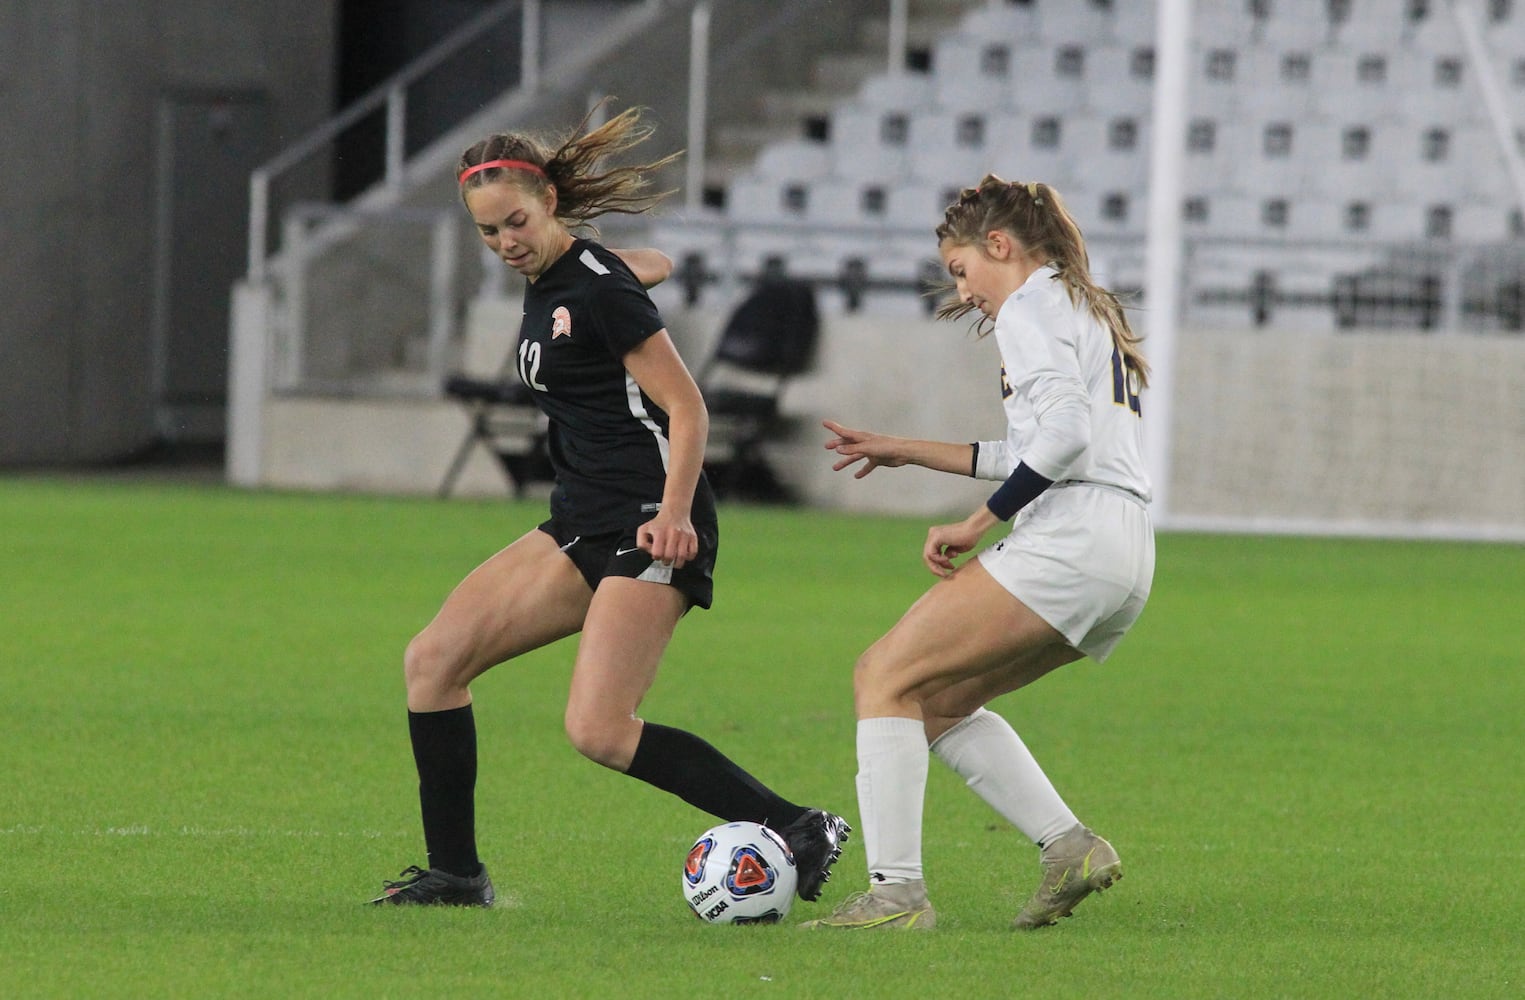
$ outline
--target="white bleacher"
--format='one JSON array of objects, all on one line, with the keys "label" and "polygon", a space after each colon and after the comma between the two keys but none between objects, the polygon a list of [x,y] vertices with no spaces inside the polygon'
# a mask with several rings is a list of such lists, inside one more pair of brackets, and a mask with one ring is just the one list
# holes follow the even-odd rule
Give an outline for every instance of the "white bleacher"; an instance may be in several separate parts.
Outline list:
[{"label": "white bleacher", "polygon": [[809,184],[809,196],[805,216],[808,222],[827,226],[868,224],[874,220],[864,214],[862,207],[863,191],[877,182],[873,180],[827,176],[812,180]]},{"label": "white bleacher", "polygon": [[[1327,49],[1315,53],[1313,60],[1313,78],[1310,90],[1312,113],[1327,119],[1357,119],[1374,122],[1395,120],[1404,114],[1405,94],[1395,88],[1396,60],[1391,53],[1373,49],[1354,51]],[[1375,74],[1370,71],[1370,66],[1380,66],[1381,74]]]},{"label": "white bleacher", "polygon": [[1078,44],[1085,46],[1114,36],[1116,18],[1110,4],[1101,4],[1091,0],[1069,0],[1061,3],[1041,3],[1036,5],[1038,25],[1037,33],[1045,45],[1051,48]]},{"label": "white bleacher", "polygon": [[1512,229],[1509,206],[1497,201],[1460,200],[1454,203],[1453,239],[1458,242],[1469,243],[1486,243],[1503,242],[1517,238]]},{"label": "white bleacher", "polygon": [[1346,229],[1346,206],[1332,199],[1315,197],[1299,197],[1292,201],[1287,232],[1290,238],[1298,241],[1331,242],[1351,238],[1353,234]]},{"label": "white bleacher", "polygon": [[[1068,184],[1090,191],[1142,191],[1148,179],[1148,121],[1143,117],[1124,114],[1107,116],[1075,116],[1065,121],[1063,141],[1070,154]],[[1132,146],[1114,145],[1129,125],[1133,131]]]},{"label": "white bleacher", "polygon": [[[908,227],[920,229],[929,236],[937,224],[941,222],[944,210],[951,201],[946,186],[937,182],[920,179],[912,179],[887,187],[887,218],[897,227]],[[974,185],[982,174],[970,174],[965,184]],[[921,245],[921,253],[926,254],[931,243]]]},{"label": "white bleacher", "polygon": [[1088,83],[1087,104],[1091,113],[1149,115],[1152,106],[1153,88],[1153,76],[1137,76],[1133,71],[1134,56],[1140,44],[1110,43],[1093,47],[1087,62]]},{"label": "white bleacher", "polygon": [[929,74],[911,72],[877,74],[869,77],[861,85],[855,102],[865,107],[907,111],[912,111],[934,107],[936,102],[935,88]]},{"label": "white bleacher", "polygon": [[1378,242],[1402,242],[1423,239],[1425,227],[1425,206],[1415,200],[1390,197],[1372,199],[1372,212],[1369,236]]},{"label": "white bleacher", "polygon": [[786,182],[781,178],[760,174],[749,174],[732,180],[727,191],[727,213],[730,218],[744,222],[764,222],[773,221],[789,214],[782,200],[782,187]]},{"label": "white bleacher", "polygon": [[[729,191],[733,219],[802,226],[800,235],[749,236],[746,252],[760,259],[766,243],[798,266],[835,274],[849,256],[902,276],[930,251],[926,239],[953,194],[991,172],[1013,180],[1042,180],[1056,185],[1089,236],[1126,243],[1143,237],[1146,209],[1154,74],[1134,70],[1138,52],[1152,53],[1154,5],[1150,0],[1035,0],[980,7],[932,43],[930,71],[876,75],[831,113],[827,142],[792,141],[770,145]],[[1187,150],[1183,198],[1203,212],[1185,217],[1187,234],[1211,240],[1242,241],[1263,259],[1293,261],[1311,245],[1359,247],[1363,241],[1474,243],[1518,239],[1509,216],[1513,193],[1478,97],[1474,66],[1461,59],[1458,35],[1441,0],[1416,21],[1395,0],[1354,0],[1348,20],[1333,25],[1323,1],[1197,4],[1191,53],[1189,127],[1209,123],[1215,140],[1210,151]],[[1512,107],[1525,109],[1525,0],[1503,22],[1488,22],[1491,6],[1478,10],[1496,72]],[[893,253],[884,243],[908,228],[926,235]],[[1446,133],[1444,157],[1425,156],[1433,129]],[[1120,148],[1115,138],[1131,127],[1135,141]]]},{"label": "white bleacher", "polygon": [[[1068,180],[1072,172],[1072,162],[1065,145],[1065,119],[1060,116],[1035,116],[1021,115],[1011,119],[1011,127],[994,137],[992,146],[993,160],[997,165],[996,173],[1009,180],[1042,180],[1059,185]],[[1052,146],[1035,143],[1034,134],[1050,126],[1058,126],[1058,143]]]},{"label": "white bleacher", "polygon": [[1447,0],[1434,0],[1424,15],[1415,19],[1407,3],[1398,3],[1393,0],[1356,0],[1351,19],[1332,33],[1335,44],[1394,52],[1421,53],[1439,51],[1457,44],[1457,33],[1454,21],[1445,8]]},{"label": "white bleacher", "polygon": [[916,114],[910,121],[909,144],[906,156],[909,176],[933,180],[951,178],[968,179],[961,182],[966,184],[994,169],[993,148],[991,141],[991,115],[967,112],[930,111]]},{"label": "white bleacher", "polygon": [[1241,60],[1240,50],[1232,46],[1216,44],[1193,48],[1188,69],[1188,104],[1192,114],[1218,118],[1239,114],[1255,96],[1245,92],[1238,84]]},{"label": "white bleacher", "polygon": [[829,130],[829,142],[831,154],[831,173],[842,176],[878,179],[904,174],[908,169],[908,148],[905,141],[896,142],[886,136],[887,116],[903,116],[909,130],[909,111],[855,103],[835,109],[832,113]]},{"label": "white bleacher", "polygon": [[963,34],[994,39],[1008,39],[1034,45],[1042,43],[1041,23],[1037,3],[1027,4],[1003,4],[976,8],[964,16],[959,29]]},{"label": "white bleacher", "polygon": [[779,178],[811,178],[825,175],[830,172],[832,164],[830,151],[825,143],[801,139],[790,139],[768,144],[759,154],[753,165],[753,171],[758,175]]},{"label": "white bleacher", "polygon": [[960,33],[952,33],[939,38],[932,46],[931,55],[933,98],[937,106],[948,110],[971,109],[997,110],[1009,106],[1010,78],[1016,70],[1011,43]]},{"label": "white bleacher", "polygon": [[[1256,48],[1305,50],[1340,46],[1342,29],[1333,28],[1328,18],[1324,0],[1270,0],[1268,16],[1263,19],[1254,18],[1248,10],[1249,4],[1240,0],[1230,2],[1200,4],[1197,9],[1212,8],[1221,30],[1241,44]],[[1377,0],[1383,4],[1396,4],[1402,0]]]}]

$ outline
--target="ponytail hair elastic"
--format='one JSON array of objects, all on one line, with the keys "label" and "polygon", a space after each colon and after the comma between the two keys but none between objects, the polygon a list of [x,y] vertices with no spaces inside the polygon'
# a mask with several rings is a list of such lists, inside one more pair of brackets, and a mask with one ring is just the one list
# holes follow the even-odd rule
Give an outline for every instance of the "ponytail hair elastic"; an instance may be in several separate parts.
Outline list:
[{"label": "ponytail hair elastic", "polygon": [[467,168],[458,175],[458,183],[464,184],[466,180],[474,174],[493,168],[502,168],[523,170],[543,178],[547,177],[546,171],[541,166],[527,161],[514,159],[494,159]]}]

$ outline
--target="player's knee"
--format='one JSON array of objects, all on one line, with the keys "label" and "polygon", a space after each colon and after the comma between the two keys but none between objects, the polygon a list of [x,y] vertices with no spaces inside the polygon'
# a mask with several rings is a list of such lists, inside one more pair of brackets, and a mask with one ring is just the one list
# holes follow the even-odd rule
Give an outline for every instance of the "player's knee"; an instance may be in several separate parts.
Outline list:
[{"label": "player's knee", "polygon": [[581,755],[606,767],[622,771],[628,767],[632,750],[626,747],[626,734],[601,720],[569,710],[563,722],[568,740]]},{"label": "player's knee", "polygon": [[853,677],[855,696],[860,697],[889,694],[893,673],[889,658],[885,656],[879,645],[875,644],[859,656],[855,664]]},{"label": "player's knee", "polygon": [[854,670],[854,688],[855,702],[860,710],[881,710],[887,702],[921,701],[919,689],[912,681],[915,675],[914,664],[907,663],[898,657],[881,642],[873,645],[858,658]]},{"label": "player's knee", "polygon": [[410,695],[438,689],[447,685],[451,670],[451,657],[448,650],[433,631],[426,629],[410,640],[404,654],[404,676],[407,689]]}]

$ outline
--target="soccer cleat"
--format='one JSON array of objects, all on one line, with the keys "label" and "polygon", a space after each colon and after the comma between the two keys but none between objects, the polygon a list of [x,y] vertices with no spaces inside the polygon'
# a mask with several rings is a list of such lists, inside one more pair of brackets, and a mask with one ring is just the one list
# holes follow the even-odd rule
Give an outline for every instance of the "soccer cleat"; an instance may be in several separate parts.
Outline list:
[{"label": "soccer cleat", "polygon": [[852,894],[827,917],[805,922],[800,926],[811,929],[845,929],[858,930],[879,929],[930,930],[936,927],[936,914],[928,900],[923,880],[908,883],[878,884],[867,891]]},{"label": "soccer cleat", "polygon": [[384,894],[370,901],[372,905],[432,905],[490,907],[494,904],[495,890],[484,864],[476,876],[470,878],[458,876],[436,869],[423,869],[413,865],[402,871],[400,880],[384,882]]},{"label": "soccer cleat", "polygon": [[1082,825],[1077,825],[1048,844],[1042,851],[1043,878],[1038,889],[1012,923],[1015,929],[1030,929],[1055,924],[1059,918],[1071,916],[1075,907],[1089,894],[1106,889],[1122,876],[1120,859],[1111,844]]},{"label": "soccer cleat", "polygon": [[820,897],[824,884],[829,880],[831,866],[838,860],[851,828],[842,817],[813,808],[779,832],[794,855],[798,874],[797,895],[805,901],[815,901]]}]

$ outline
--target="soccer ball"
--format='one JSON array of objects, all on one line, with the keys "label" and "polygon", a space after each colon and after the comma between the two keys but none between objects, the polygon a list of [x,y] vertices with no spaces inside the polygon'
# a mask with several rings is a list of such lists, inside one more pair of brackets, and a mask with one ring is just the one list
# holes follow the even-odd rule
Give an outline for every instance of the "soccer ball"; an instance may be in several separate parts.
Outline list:
[{"label": "soccer ball", "polygon": [[796,892],[797,873],[793,854],[779,835],[758,823],[735,822],[714,827],[701,835],[688,852],[682,878],[683,895],[699,920],[714,924],[776,923],[789,913]]}]

